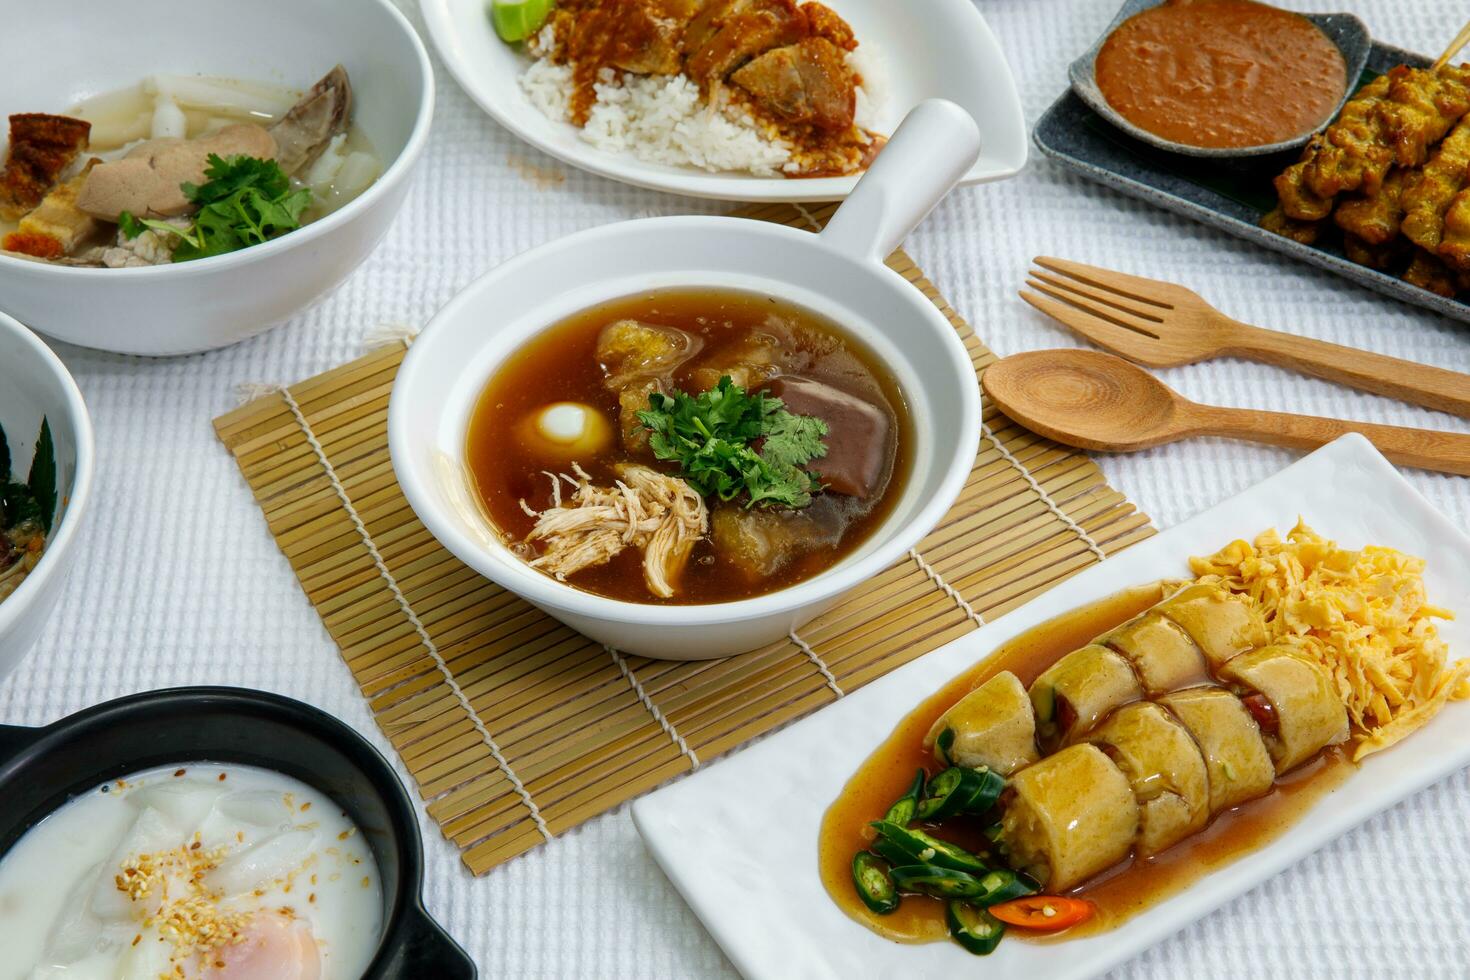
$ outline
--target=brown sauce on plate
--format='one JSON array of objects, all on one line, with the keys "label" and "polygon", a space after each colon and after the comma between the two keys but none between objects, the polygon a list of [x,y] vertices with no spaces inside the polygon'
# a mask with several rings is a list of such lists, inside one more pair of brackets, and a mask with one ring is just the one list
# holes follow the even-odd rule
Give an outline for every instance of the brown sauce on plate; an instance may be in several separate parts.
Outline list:
[{"label": "brown sauce on plate", "polygon": [[[882,936],[897,942],[916,943],[948,940],[943,901],[925,896],[906,895],[897,911],[884,917],[871,912],[856,895],[849,870],[853,855],[873,840],[869,822],[880,818],[894,800],[903,795],[920,767],[934,774],[940,769],[921,741],[936,719],[968,692],[1003,670],[1012,671],[1026,687],[1061,657],[1144,611],[1164,598],[1161,582],[1129,589],[1064,614],[1018,636],[951,681],[907,715],[854,774],[824,816],[819,837],[819,873],[830,896],[847,915]],[[1323,796],[1337,787],[1355,769],[1339,749],[1332,749],[1300,769],[1279,778],[1270,794],[1218,816],[1205,830],[1146,860],[1128,860],[1069,893],[1094,901],[1098,912],[1088,923],[1055,936],[1042,936],[1015,929],[1011,934],[1046,941],[1104,932],[1185,888],[1213,870],[1252,853],[1285,831]],[[951,819],[940,826],[924,826],[928,832],[972,850],[984,850],[980,822]]]},{"label": "brown sauce on plate", "polygon": [[1207,148],[1244,148],[1289,140],[1315,129],[1329,118],[1347,88],[1346,66],[1340,50],[1320,29],[1300,15],[1248,0],[1167,0],[1128,19],[1107,38],[1095,61],[1095,80],[1106,101],[1124,118],[1159,137],[1183,144]]}]

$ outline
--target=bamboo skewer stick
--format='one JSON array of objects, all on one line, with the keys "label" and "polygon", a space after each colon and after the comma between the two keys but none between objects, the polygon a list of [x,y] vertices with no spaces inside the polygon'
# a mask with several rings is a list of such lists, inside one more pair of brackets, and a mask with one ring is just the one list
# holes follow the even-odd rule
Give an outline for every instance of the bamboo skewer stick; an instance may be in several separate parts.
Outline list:
[{"label": "bamboo skewer stick", "polygon": [[1470,22],[1467,22],[1455,36],[1448,46],[1435,61],[1432,68],[1436,71],[1446,66],[1470,41]]}]

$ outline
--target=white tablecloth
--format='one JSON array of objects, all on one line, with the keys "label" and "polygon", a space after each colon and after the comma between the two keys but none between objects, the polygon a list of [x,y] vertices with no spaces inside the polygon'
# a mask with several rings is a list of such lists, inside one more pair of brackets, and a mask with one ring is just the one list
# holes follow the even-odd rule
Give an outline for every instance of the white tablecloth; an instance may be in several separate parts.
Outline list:
[{"label": "white tablecloth", "polygon": [[[57,616],[26,663],[0,687],[0,722],[38,725],[107,698],[158,687],[204,683],[245,685],[306,699],[345,719],[390,755],[345,667],[274,544],[233,462],[213,436],[210,419],[235,405],[240,383],[296,381],[356,357],[366,334],[385,322],[419,324],[483,270],[523,250],[580,229],[626,218],[721,207],[637,190],[573,171],[525,147],[478,112],[437,62],[439,104],[433,137],[405,211],[383,245],[330,301],[286,326],[230,350],[164,361],[145,361],[62,348],[96,419],[100,490],[77,568]],[[1072,337],[1015,298],[1031,255],[1051,253],[1189,284],[1239,319],[1470,372],[1470,327],[1436,318],[1065,174],[1038,158],[1014,181],[955,193],[914,236],[908,247],[945,294],[998,354],[1072,344]],[[1462,773],[1380,817],[1118,971],[1129,977],[1470,977],[1470,775]],[[429,906],[491,977],[698,977],[734,975],[729,964],[644,851],[624,807],[482,878],[471,878],[435,827],[425,819]],[[1110,480],[1165,528],[1291,462],[1294,453],[1210,440],[1100,461]],[[1008,53],[1030,123],[1063,90],[1067,61],[1086,47],[1115,12],[1111,0],[978,0]],[[1227,361],[1162,372],[1167,381],[1198,400],[1470,431],[1465,422],[1254,364]],[[1346,0],[1381,39],[1432,54],[1463,22],[1465,6],[1445,0]],[[1470,519],[1470,480],[1415,472],[1410,480],[1454,520]],[[1300,9],[1334,5],[1288,0]],[[920,17],[925,0],[906,0]]]}]

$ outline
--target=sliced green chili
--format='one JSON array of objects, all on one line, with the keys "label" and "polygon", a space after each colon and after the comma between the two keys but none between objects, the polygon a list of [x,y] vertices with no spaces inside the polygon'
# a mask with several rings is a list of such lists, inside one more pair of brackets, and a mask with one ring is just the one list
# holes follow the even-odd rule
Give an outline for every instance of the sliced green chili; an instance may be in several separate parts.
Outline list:
[{"label": "sliced green chili", "polygon": [[[959,846],[932,836],[921,830],[906,828],[884,821],[876,821],[871,824],[887,842],[909,858],[906,862],[895,861],[893,857],[888,858],[894,863],[930,864],[976,874],[984,874],[989,868],[980,858]],[[879,851],[888,857],[889,850]]]},{"label": "sliced green chili", "polygon": [[853,880],[859,897],[870,910],[881,915],[890,914],[898,908],[900,900],[896,887],[881,859],[865,851],[860,851],[854,856],[851,867]]},{"label": "sliced green chili", "polygon": [[891,805],[883,819],[888,822],[902,826],[906,826],[914,818],[925,789],[925,773],[923,769],[919,769],[916,774],[915,779],[908,791]]},{"label": "sliced green chili", "polygon": [[974,899],[984,894],[984,888],[979,879],[964,872],[932,864],[916,864],[893,867],[890,873],[893,883],[902,891],[920,893],[942,898]]},{"label": "sliced green chili", "polygon": [[951,936],[961,947],[976,955],[987,955],[994,951],[1005,933],[1005,926],[986,910],[962,901],[953,900],[948,903],[946,917]]},{"label": "sliced green chili", "polygon": [[940,820],[960,814],[982,814],[993,806],[1005,788],[1006,782],[1002,776],[992,770],[950,767],[929,781],[924,801],[918,806],[917,815],[920,820]]}]

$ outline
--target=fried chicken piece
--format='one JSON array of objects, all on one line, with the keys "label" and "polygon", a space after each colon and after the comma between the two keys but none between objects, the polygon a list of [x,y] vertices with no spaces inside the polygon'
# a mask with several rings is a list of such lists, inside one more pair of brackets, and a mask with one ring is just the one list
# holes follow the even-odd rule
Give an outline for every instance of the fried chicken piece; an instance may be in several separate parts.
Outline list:
[{"label": "fried chicken piece", "polygon": [[714,0],[691,21],[685,36],[686,74],[706,90],[725,79],[729,74],[746,62],[770,49],[795,44],[810,35],[810,22],[793,0]]},{"label": "fried chicken piece", "polygon": [[1438,256],[1421,249],[1416,249],[1414,256],[1402,277],[1406,282],[1446,297],[1452,297],[1457,293],[1458,283],[1455,274]]},{"label": "fried chicken piece", "polygon": [[813,126],[827,132],[842,132],[853,125],[856,103],[855,81],[840,49],[826,38],[809,37],[796,44],[770,50],[750,61],[731,75],[731,81],[753,96],[755,106],[780,122]]},{"label": "fried chicken piece", "polygon": [[4,171],[0,175],[0,220],[15,221],[37,206],[88,144],[91,124],[86,121],[63,116],[38,113],[10,115],[9,147]]},{"label": "fried chicken piece", "polygon": [[1319,220],[1310,221],[1300,220],[1290,217],[1279,206],[1262,216],[1259,223],[1262,228],[1305,245],[1311,245],[1316,243],[1321,234],[1323,222]]},{"label": "fried chicken piece", "polygon": [[1403,203],[1406,182],[1417,175],[1418,171],[1395,168],[1385,178],[1378,194],[1370,196],[1355,196],[1339,204],[1333,216],[1335,222],[1343,231],[1369,245],[1381,245],[1391,241],[1399,235],[1404,212]]}]

